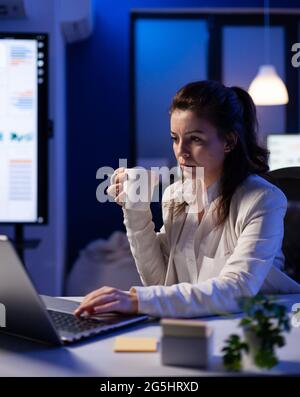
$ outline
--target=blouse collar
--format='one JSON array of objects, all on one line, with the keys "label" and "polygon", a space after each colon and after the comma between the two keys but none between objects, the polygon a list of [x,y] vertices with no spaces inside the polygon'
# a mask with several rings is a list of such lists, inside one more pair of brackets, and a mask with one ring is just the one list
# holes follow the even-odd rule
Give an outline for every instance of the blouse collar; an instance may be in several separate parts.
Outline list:
[{"label": "blouse collar", "polygon": [[199,181],[198,190],[198,204],[196,201],[196,197],[193,193],[192,186],[192,180],[188,179],[182,183],[181,179],[177,181],[174,184],[170,185],[170,189],[165,190],[167,194],[164,194],[163,200],[164,202],[172,200],[179,204],[185,201],[190,207],[196,205],[196,212],[198,212],[202,209],[208,207],[220,194],[220,178],[214,182],[207,188],[205,188],[203,180]]}]

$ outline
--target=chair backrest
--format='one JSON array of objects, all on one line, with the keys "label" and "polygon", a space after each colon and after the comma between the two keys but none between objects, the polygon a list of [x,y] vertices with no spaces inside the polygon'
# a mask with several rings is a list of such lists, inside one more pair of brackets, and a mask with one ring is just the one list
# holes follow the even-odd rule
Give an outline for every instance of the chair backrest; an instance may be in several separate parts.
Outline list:
[{"label": "chair backrest", "polygon": [[300,167],[289,167],[276,170],[270,171],[265,175],[266,179],[281,189],[287,197],[288,203],[287,212],[284,221],[284,237],[282,247],[283,252],[285,256],[285,272],[296,281],[300,283]]}]

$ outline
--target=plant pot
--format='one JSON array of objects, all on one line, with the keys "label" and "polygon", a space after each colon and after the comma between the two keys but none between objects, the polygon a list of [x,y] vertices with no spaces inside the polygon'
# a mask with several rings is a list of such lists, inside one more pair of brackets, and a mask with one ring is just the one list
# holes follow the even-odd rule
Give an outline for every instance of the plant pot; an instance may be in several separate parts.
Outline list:
[{"label": "plant pot", "polygon": [[[249,349],[248,353],[244,353],[242,360],[243,368],[247,370],[267,370],[272,368],[278,364],[276,353],[276,349],[274,346],[272,351],[262,351],[261,348],[262,345],[261,340],[251,328],[247,328],[243,329],[244,339],[247,344]],[[261,365],[256,365],[255,358],[258,352],[260,353],[260,359]]]},{"label": "plant pot", "polygon": [[259,367],[256,365],[255,360],[256,353],[259,351],[261,344],[260,339],[252,329],[243,329],[244,339],[247,344],[249,348],[249,351],[243,353],[242,363],[245,370],[257,370]]}]

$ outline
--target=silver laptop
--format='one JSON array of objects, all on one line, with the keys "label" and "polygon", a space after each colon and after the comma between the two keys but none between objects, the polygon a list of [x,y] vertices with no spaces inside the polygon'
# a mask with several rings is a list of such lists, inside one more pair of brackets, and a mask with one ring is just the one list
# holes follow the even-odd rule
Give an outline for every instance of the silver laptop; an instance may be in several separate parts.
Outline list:
[{"label": "silver laptop", "polygon": [[0,304],[4,305],[5,309],[5,327],[0,327],[0,331],[22,337],[54,345],[60,345],[75,342],[84,338],[88,338],[139,322],[149,319],[148,315],[125,315],[118,313],[110,313],[92,316],[88,318],[78,318],[73,315],[74,311],[79,304],[68,300],[46,296],[38,295],[19,258],[12,244],[7,236],[0,235]]}]

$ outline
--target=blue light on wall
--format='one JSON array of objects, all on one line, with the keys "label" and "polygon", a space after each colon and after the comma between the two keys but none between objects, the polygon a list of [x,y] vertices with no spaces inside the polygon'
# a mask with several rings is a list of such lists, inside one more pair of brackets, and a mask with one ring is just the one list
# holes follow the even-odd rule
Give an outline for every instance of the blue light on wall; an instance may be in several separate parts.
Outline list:
[{"label": "blue light on wall", "polygon": [[136,106],[136,130],[137,156],[138,162],[146,158],[166,158],[170,162],[174,162],[170,134],[168,109],[172,98],[180,87],[189,82],[207,78],[207,52],[208,38],[207,23],[201,20],[167,19],[141,19],[136,20],[135,31],[135,70],[136,96],[135,100]]}]

